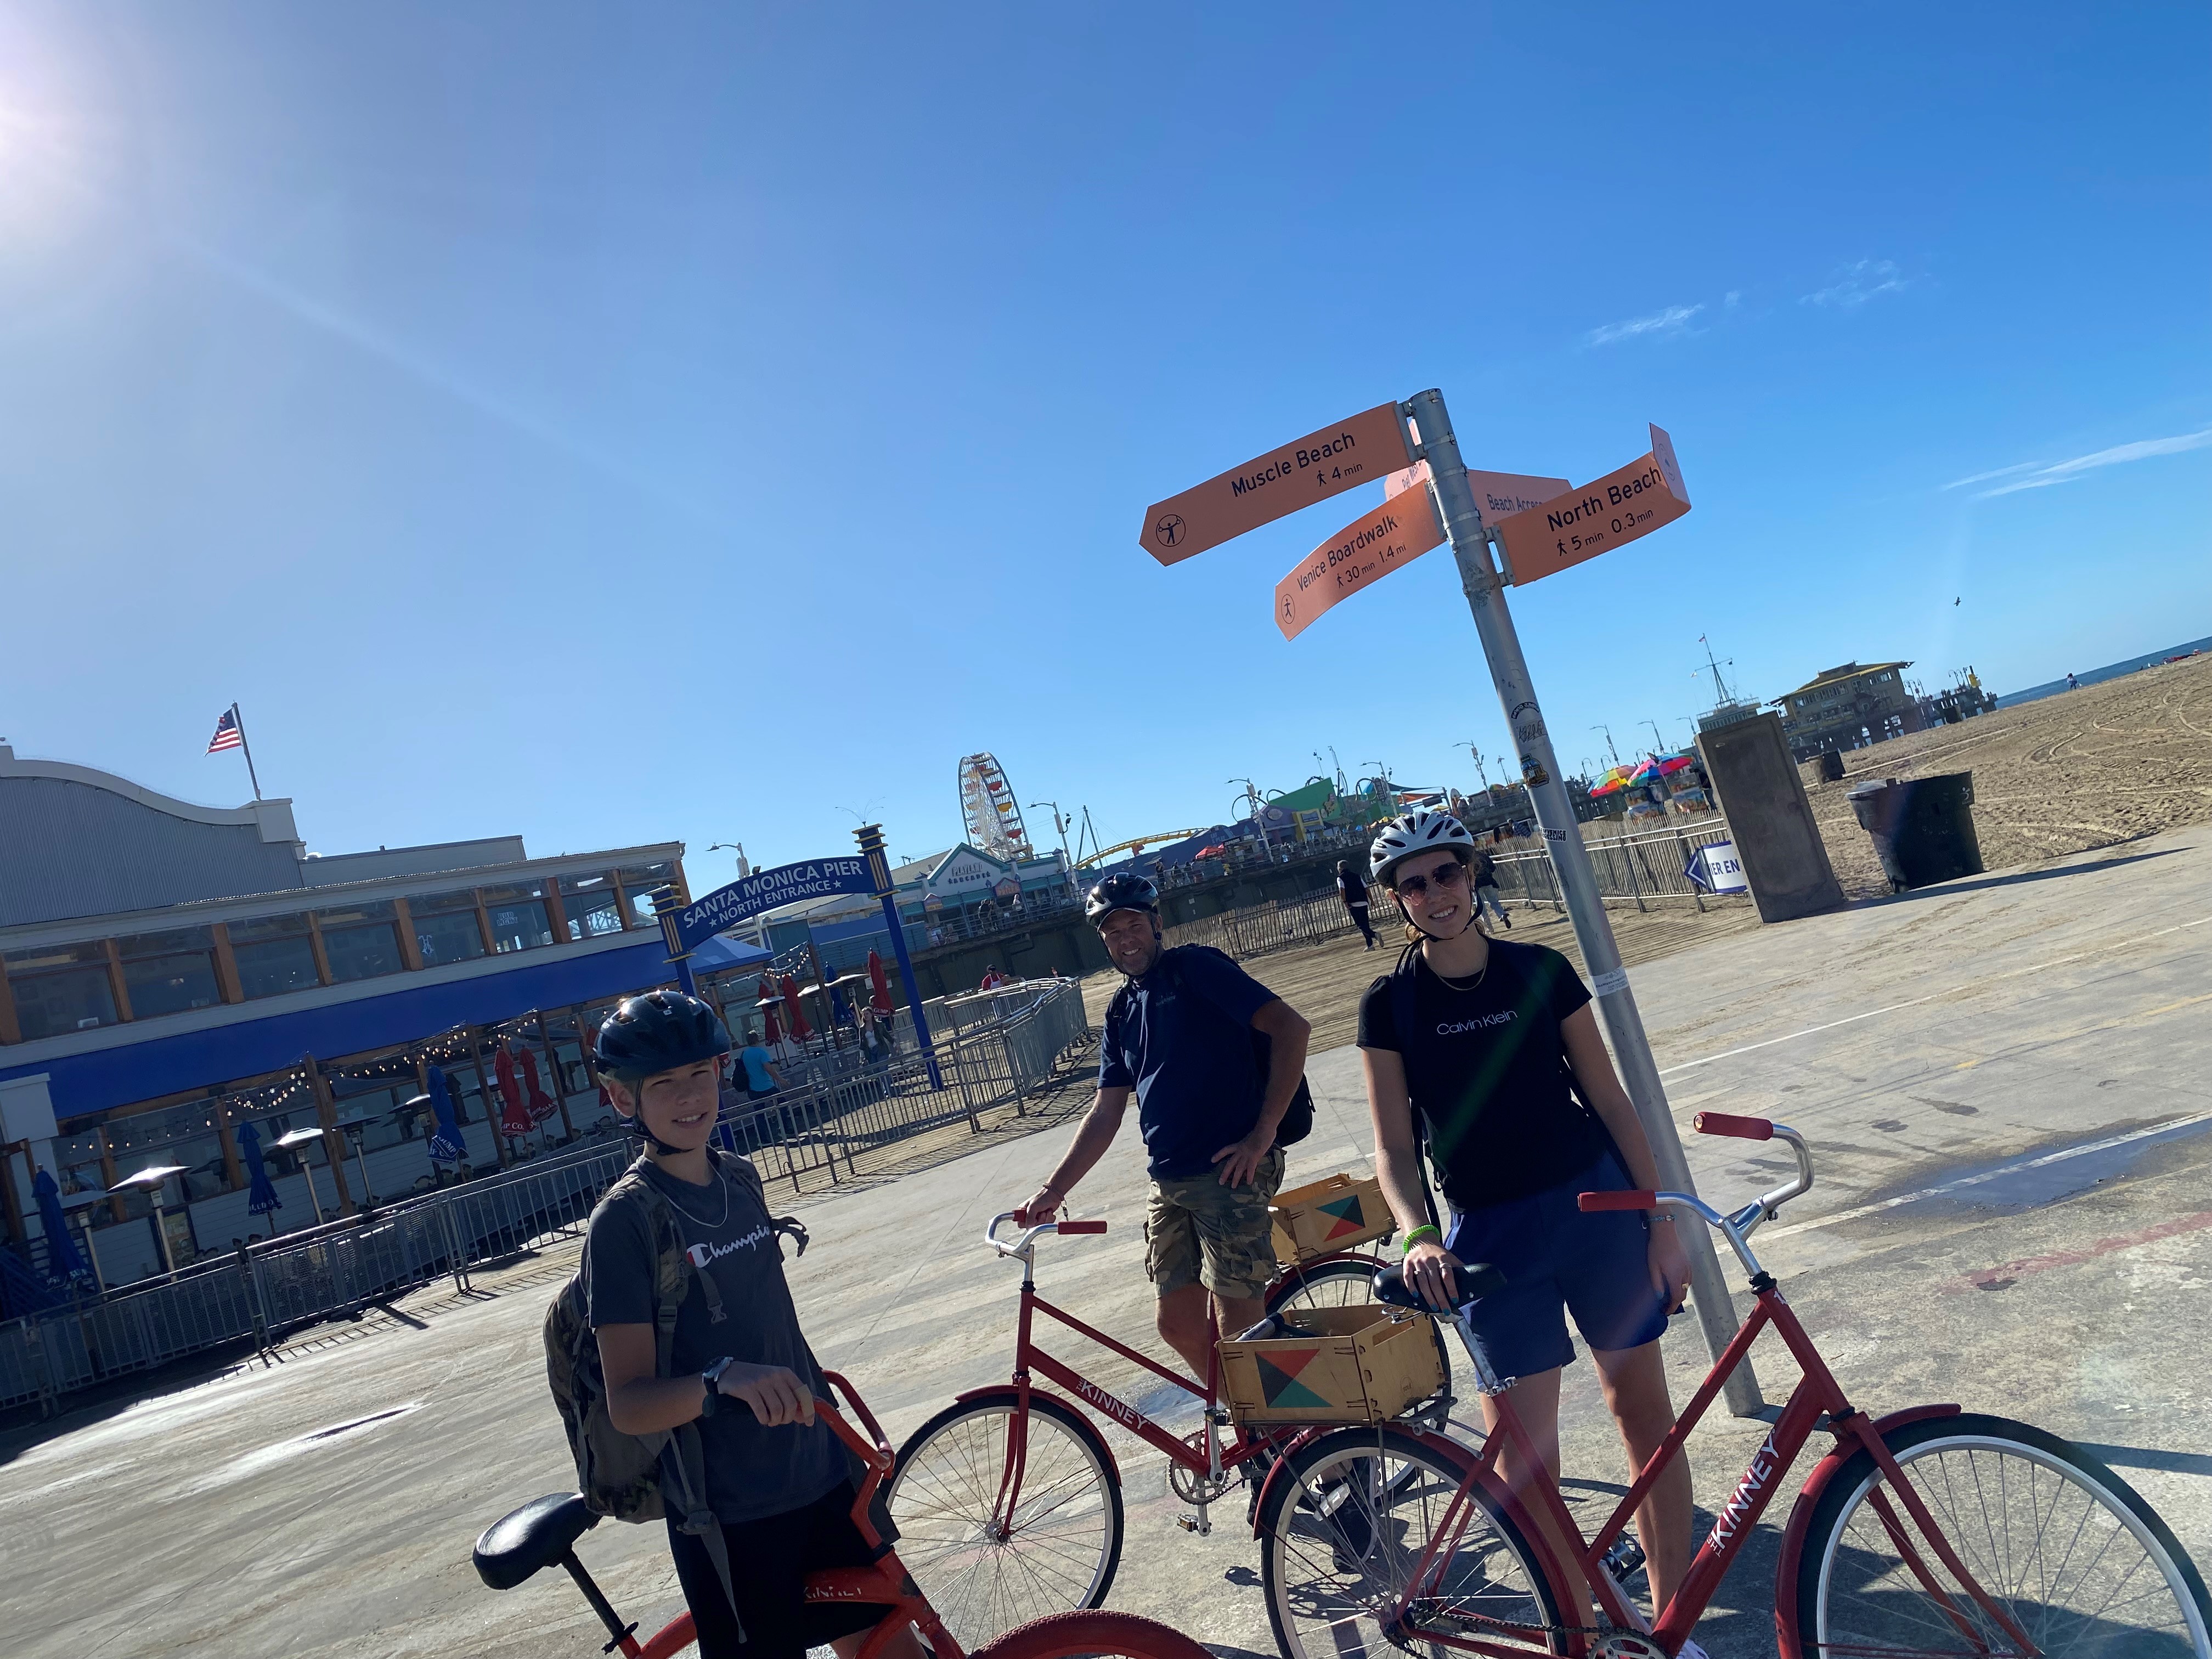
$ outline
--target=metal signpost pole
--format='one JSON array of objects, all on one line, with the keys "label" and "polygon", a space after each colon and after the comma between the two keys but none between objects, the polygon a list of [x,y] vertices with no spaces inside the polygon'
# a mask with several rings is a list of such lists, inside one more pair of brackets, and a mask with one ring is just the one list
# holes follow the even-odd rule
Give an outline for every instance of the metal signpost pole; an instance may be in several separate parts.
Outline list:
[{"label": "metal signpost pole", "polygon": [[[1433,389],[1418,394],[1404,406],[1414,422],[1430,479],[1531,798],[1625,1084],[1650,1140],[1661,1182],[1668,1189],[1694,1192],[1681,1146],[1578,828],[1490,552],[1488,539],[1439,391]],[[1691,1264],[1692,1295],[1710,1353],[1717,1359],[1740,1324],[1706,1227],[1684,1224],[1679,1229]],[[1747,1358],[1725,1383],[1725,1399],[1737,1416],[1757,1415],[1764,1402]]]}]

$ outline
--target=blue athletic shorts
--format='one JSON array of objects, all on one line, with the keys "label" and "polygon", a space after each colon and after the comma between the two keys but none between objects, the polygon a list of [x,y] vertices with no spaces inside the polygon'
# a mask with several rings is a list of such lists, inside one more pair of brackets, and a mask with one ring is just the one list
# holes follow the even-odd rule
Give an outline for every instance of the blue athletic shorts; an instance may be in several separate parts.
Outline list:
[{"label": "blue athletic shorts", "polygon": [[1664,1299],[1651,1280],[1649,1267],[1649,1220],[1639,1212],[1582,1212],[1577,1200],[1583,1191],[1626,1190],[1633,1185],[1609,1150],[1583,1173],[1529,1197],[1456,1213],[1446,1246],[1462,1262],[1489,1262],[1504,1274],[1507,1287],[1472,1304],[1469,1322],[1492,1366],[1502,1378],[1531,1376],[1571,1364],[1576,1354],[1565,1322],[1568,1310],[1589,1346],[1601,1352],[1635,1348],[1658,1338],[1667,1323]]}]

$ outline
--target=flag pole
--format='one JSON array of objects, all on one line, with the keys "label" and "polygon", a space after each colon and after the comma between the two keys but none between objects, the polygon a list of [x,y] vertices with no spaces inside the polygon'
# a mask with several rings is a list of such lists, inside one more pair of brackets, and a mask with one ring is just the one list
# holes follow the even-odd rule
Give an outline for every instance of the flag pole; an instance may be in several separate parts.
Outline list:
[{"label": "flag pole", "polygon": [[238,703],[234,702],[231,708],[233,720],[240,736],[240,746],[249,769],[249,775],[255,800],[258,804],[262,799],[258,790],[258,779],[251,753],[250,744],[246,739]]}]

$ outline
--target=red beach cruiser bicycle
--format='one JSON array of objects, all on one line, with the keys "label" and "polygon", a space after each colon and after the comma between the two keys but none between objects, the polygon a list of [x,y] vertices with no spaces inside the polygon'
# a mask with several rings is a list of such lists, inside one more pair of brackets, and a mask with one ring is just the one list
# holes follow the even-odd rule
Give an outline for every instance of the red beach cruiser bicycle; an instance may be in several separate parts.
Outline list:
[{"label": "red beach cruiser bicycle", "polygon": [[[805,1589],[808,1602],[882,1606],[883,1614],[860,1650],[860,1659],[876,1659],[908,1625],[919,1629],[934,1659],[1070,1659],[1092,1655],[1120,1659],[1211,1659],[1204,1648],[1165,1626],[1130,1614],[1097,1611],[1065,1612],[1022,1625],[979,1649],[963,1650],[872,1522],[870,1503],[893,1467],[893,1455],[873,1418],[846,1379],[830,1372],[825,1378],[867,1428],[865,1438],[828,1400],[817,1398],[816,1411],[867,1468],[853,1510],[854,1522],[878,1557],[868,1567],[837,1569],[809,1575]],[[632,1659],[672,1659],[696,1643],[692,1616],[687,1610],[641,1644],[634,1624],[625,1624],[576,1558],[574,1544],[599,1520],[577,1493],[548,1495],[508,1514],[478,1537],[472,1557],[480,1578],[492,1589],[512,1589],[546,1566],[565,1569],[605,1625],[611,1637],[603,1651]]]},{"label": "red beach cruiser bicycle", "polygon": [[[1583,1194],[1583,1210],[1676,1208],[1719,1230],[1747,1273],[1757,1304],[1660,1448],[1594,1537],[1585,1540],[1511,1404],[1511,1385],[1488,1366],[1462,1306],[1455,1324],[1499,1421],[1481,1449],[1401,1425],[1332,1429],[1292,1448],[1271,1474],[1259,1504],[1265,1589],[1285,1659],[1328,1659],[1392,1648],[1428,1655],[1588,1655],[1621,1659],[1674,1654],[1690,1634],[1802,1447],[1824,1430],[1836,1443],[1802,1488],[1784,1537],[1776,1583],[1776,1638],[1783,1659],[2212,1659],[2212,1612],[2201,1575],[2157,1514],[2110,1469],[2069,1443],[2029,1425],[1946,1405],[1919,1406],[1872,1419],[1850,1401],[1747,1242],[1753,1231],[1813,1184],[1810,1156],[1796,1130],[1763,1120],[1705,1112],[1694,1120],[1700,1133],[1788,1142],[1800,1165],[1795,1179],[1725,1217],[1687,1194],[1644,1192]],[[1646,1621],[1622,1587],[1639,1555],[1619,1548],[1632,1516],[1757,1337],[1771,1328],[1786,1345],[1803,1375],[1655,1624]],[[1498,1451],[1509,1437],[1538,1479],[1516,1492],[1498,1474]],[[1495,1268],[1471,1263],[1458,1277],[1468,1304],[1504,1284]],[[1420,1304],[1393,1268],[1376,1279],[1377,1297],[1409,1311]]]}]

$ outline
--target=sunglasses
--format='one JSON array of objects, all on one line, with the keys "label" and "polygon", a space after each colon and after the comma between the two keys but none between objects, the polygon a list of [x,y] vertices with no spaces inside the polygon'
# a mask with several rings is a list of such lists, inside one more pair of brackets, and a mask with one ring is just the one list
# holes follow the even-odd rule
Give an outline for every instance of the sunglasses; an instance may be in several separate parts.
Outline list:
[{"label": "sunglasses", "polygon": [[1456,860],[1431,872],[1428,875],[1416,874],[1402,878],[1395,884],[1395,890],[1402,896],[1420,896],[1428,892],[1432,880],[1439,890],[1463,886],[1468,879],[1467,867]]}]

